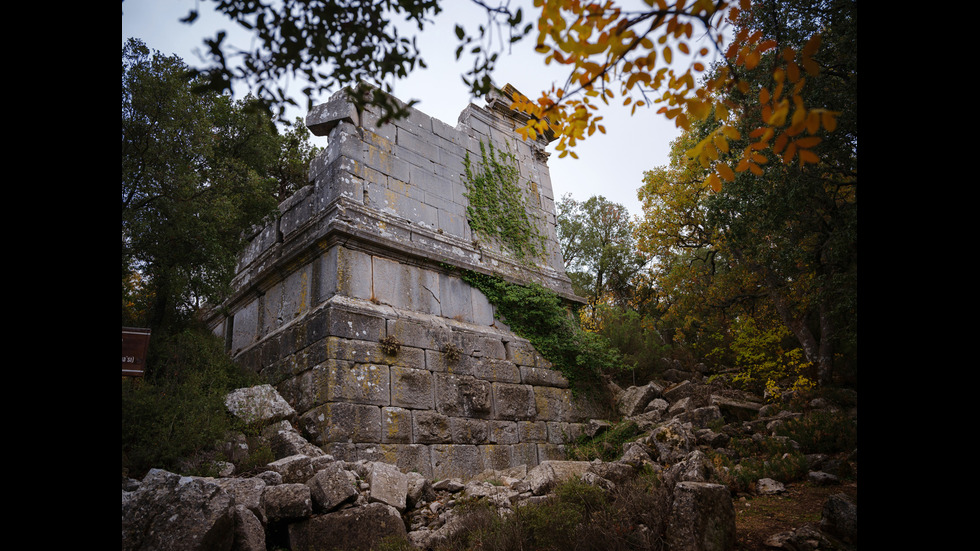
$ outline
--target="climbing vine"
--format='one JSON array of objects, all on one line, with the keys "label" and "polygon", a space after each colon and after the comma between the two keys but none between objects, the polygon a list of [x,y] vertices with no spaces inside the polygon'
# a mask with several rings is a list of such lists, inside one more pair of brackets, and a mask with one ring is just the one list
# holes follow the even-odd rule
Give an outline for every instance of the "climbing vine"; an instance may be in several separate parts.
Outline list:
[{"label": "climbing vine", "polygon": [[573,391],[593,392],[599,387],[602,374],[608,375],[627,367],[619,353],[600,335],[584,331],[577,323],[557,294],[541,285],[532,283],[526,286],[508,282],[497,276],[462,270],[461,275],[463,280],[483,293],[495,307],[498,315],[516,333],[530,342],[539,353],[568,378]]},{"label": "climbing vine", "polygon": [[474,168],[468,151],[464,160],[468,203],[467,214],[470,226],[473,231],[489,239],[497,239],[521,260],[541,256],[545,251],[545,238],[539,233],[535,220],[528,215],[524,195],[519,184],[519,173],[513,153],[496,151],[492,143],[487,146],[480,140],[481,164]]}]

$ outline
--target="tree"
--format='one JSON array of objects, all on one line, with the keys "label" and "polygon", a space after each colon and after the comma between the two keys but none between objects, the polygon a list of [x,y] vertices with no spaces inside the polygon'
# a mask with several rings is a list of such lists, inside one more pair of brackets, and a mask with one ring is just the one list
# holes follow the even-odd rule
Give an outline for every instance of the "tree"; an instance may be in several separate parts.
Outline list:
[{"label": "tree", "polygon": [[[776,8],[747,13],[741,24],[790,43],[808,43],[819,29],[826,41],[816,62],[830,69],[813,79],[803,93],[805,102],[819,102],[841,110],[840,129],[821,144],[818,163],[786,163],[792,142],[786,140],[779,149],[761,152],[755,169],[739,174],[721,190],[711,184],[710,168],[679,152],[713,134],[718,124],[707,119],[696,124],[676,143],[671,167],[648,172],[640,194],[646,216],[640,230],[640,246],[660,261],[660,282],[678,302],[671,307],[677,312],[692,312],[703,321],[706,307],[727,313],[729,322],[741,313],[780,322],[791,331],[822,384],[831,383],[840,350],[852,359],[856,343],[857,198],[856,53],[853,46],[856,29],[855,4],[847,0],[812,2],[781,0]],[[724,100],[738,106],[739,119],[733,122],[740,134],[749,135],[767,115],[765,106],[754,102],[755,95],[733,90]],[[762,75],[753,90],[764,90],[779,84]],[[730,160],[732,156],[719,155],[719,161]]]},{"label": "tree", "polygon": [[[218,301],[226,291],[247,230],[275,212],[278,191],[295,187],[300,176],[284,168],[295,163],[308,164],[312,149],[295,143],[304,141],[295,131],[282,141],[271,119],[247,99],[236,103],[220,94],[193,94],[185,75],[189,68],[178,58],[151,52],[141,41],[129,40],[122,51],[122,237],[123,323],[148,324],[156,334],[169,334],[204,301]],[[137,294],[148,301],[146,319],[133,319],[133,312],[125,307]],[[300,158],[281,155],[284,151]]]},{"label": "tree", "polygon": [[[822,134],[835,130],[837,111],[803,101],[807,75],[816,77],[822,67],[815,57],[822,39],[818,33],[800,45],[746,26],[735,29],[730,41],[726,35],[754,5],[771,5],[770,0],[674,0],[646,0],[644,9],[625,9],[615,1],[535,0],[536,23],[527,23],[521,8],[511,8],[509,1],[472,0],[487,12],[487,22],[473,35],[457,25],[458,59],[464,52],[474,57],[473,69],[462,78],[475,96],[488,93],[500,51],[491,46],[494,28],[511,43],[523,39],[537,28],[536,47],[546,62],[568,67],[568,77],[561,87],[554,86],[534,100],[518,95],[512,107],[532,116],[519,131],[530,138],[551,130],[558,138],[558,151],[574,156],[575,143],[603,129],[598,103],[620,102],[633,108],[662,103],[658,111],[684,130],[694,121],[712,117],[719,125],[689,153],[710,168],[709,182],[715,189],[741,171],[757,171],[761,151],[775,151],[805,164],[819,159],[813,149]],[[397,17],[415,25],[420,33],[439,10],[439,0],[342,0],[288,0],[281,2],[214,0],[218,11],[256,36],[255,49],[240,52],[224,44],[225,32],[205,41],[214,62],[200,71],[210,90],[228,90],[235,81],[248,82],[266,105],[295,104],[276,83],[285,76],[300,77],[309,84],[302,90],[312,107],[313,92],[366,83],[375,84],[350,96],[358,106],[375,105],[382,109],[381,123],[408,113],[383,92],[391,89],[388,79],[404,78],[417,66],[425,66],[413,39],[400,36],[391,22]],[[779,84],[757,91],[754,102],[768,110],[740,155],[727,162],[717,160],[741,134],[734,124],[737,106],[726,98],[734,91],[746,93],[759,72],[775,77]],[[194,9],[183,21],[192,22],[198,15]],[[706,72],[715,60],[721,62],[709,76]]]},{"label": "tree", "polygon": [[565,258],[565,265],[576,291],[587,298],[590,308],[590,312],[594,315],[599,304],[606,301],[625,309],[631,301],[634,279],[646,263],[645,257],[637,253],[633,235],[634,227],[627,211],[622,205],[610,202],[602,196],[594,196],[582,203],[577,202],[569,195],[565,195],[557,206],[557,221],[559,238]]}]

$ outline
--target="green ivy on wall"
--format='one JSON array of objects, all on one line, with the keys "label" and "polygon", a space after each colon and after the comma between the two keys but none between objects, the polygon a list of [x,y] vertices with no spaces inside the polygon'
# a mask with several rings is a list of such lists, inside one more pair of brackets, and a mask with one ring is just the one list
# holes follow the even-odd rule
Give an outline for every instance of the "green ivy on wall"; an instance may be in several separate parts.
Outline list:
[{"label": "green ivy on wall", "polygon": [[545,253],[545,238],[539,233],[535,221],[528,215],[523,191],[519,185],[519,172],[514,155],[508,152],[497,152],[492,143],[487,146],[480,140],[481,162],[475,171],[468,151],[464,160],[468,203],[467,214],[471,229],[486,238],[496,238],[520,260],[541,256]]},{"label": "green ivy on wall", "polygon": [[608,375],[628,368],[617,350],[601,335],[584,331],[570,314],[562,300],[556,293],[538,284],[520,285],[508,282],[497,276],[462,269],[459,274],[465,282],[482,292],[495,307],[498,315],[515,333],[529,341],[535,349],[568,379],[574,392],[593,392],[601,387],[602,374]]}]

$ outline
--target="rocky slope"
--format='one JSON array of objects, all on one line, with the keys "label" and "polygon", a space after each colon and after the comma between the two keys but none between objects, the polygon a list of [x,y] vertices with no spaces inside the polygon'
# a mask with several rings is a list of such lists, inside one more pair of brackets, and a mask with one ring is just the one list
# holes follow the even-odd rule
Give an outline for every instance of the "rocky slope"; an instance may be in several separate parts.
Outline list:
[{"label": "rocky slope", "polygon": [[[122,550],[228,549],[233,550],[376,549],[383,541],[408,543],[419,549],[435,549],[458,540],[472,525],[466,517],[475,502],[491,507],[503,518],[522,507],[548,502],[562,482],[575,479],[613,494],[640,478],[656,480],[659,514],[624,524],[629,548],[705,551],[735,549],[735,489],[719,482],[736,481],[749,462],[739,457],[748,445],[774,441],[793,447],[795,442],[772,438],[777,426],[801,415],[762,404],[760,399],[707,383],[695,373],[667,373],[670,379],[615,391],[618,408],[634,433],[627,443],[605,438],[616,428],[600,419],[589,424],[589,436],[606,448],[620,446],[613,461],[545,461],[535,466],[485,472],[471,480],[428,480],[416,472],[403,473],[388,463],[365,461],[350,462],[336,460],[308,442],[292,425],[293,409],[268,385],[234,392],[226,402],[234,416],[266,426],[257,436],[235,435],[226,442],[224,472],[216,477],[191,477],[154,469],[141,480],[124,479],[122,497]],[[856,503],[841,492],[827,500],[821,521],[772,535],[765,543],[771,549],[857,549]],[[847,456],[805,455],[807,476],[813,484],[839,484],[839,476],[856,471],[856,449]],[[255,449],[265,446],[277,459],[249,473],[235,475],[235,463],[243,464]],[[760,478],[739,491],[776,495],[786,489],[772,478]],[[810,410],[840,411],[841,405],[820,402],[808,404]],[[856,419],[856,405],[846,413]]]}]

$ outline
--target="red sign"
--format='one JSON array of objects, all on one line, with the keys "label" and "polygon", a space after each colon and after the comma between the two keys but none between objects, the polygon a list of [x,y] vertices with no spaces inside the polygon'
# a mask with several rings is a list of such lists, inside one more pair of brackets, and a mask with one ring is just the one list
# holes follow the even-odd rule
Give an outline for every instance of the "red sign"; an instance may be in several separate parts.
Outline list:
[{"label": "red sign", "polygon": [[142,328],[132,328],[122,327],[122,376],[143,376],[150,335],[150,330]]}]

